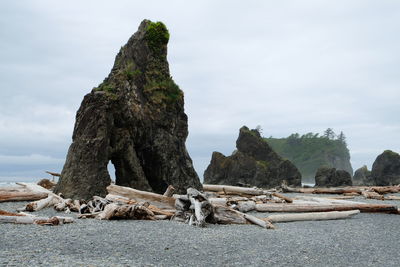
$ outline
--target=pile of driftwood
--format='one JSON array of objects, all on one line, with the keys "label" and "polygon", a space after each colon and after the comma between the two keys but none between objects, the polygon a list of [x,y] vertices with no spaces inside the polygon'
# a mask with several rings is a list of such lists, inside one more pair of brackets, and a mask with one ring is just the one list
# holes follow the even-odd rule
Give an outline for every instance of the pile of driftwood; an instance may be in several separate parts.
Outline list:
[{"label": "pile of driftwood", "polygon": [[392,186],[353,186],[338,188],[294,188],[290,187],[283,183],[281,187],[283,192],[297,193],[314,194],[341,194],[347,198],[352,198],[356,196],[362,196],[368,199],[387,200],[400,200],[400,196],[391,195],[387,196],[387,194],[394,193],[400,193],[400,185]]},{"label": "pile of driftwood", "polygon": [[[77,218],[93,218],[103,220],[128,219],[143,220],[160,220],[171,219],[202,227],[208,223],[227,224],[255,224],[265,228],[272,229],[276,227],[271,223],[313,220],[327,220],[348,218],[361,212],[379,212],[400,214],[397,205],[385,204],[374,204],[344,200],[344,199],[303,196],[292,198],[282,194],[275,190],[266,190],[255,188],[218,185],[203,185],[203,193],[190,187],[185,195],[174,194],[174,189],[171,185],[163,195],[110,184],[107,188],[108,194],[104,197],[95,196],[89,201],[66,199],[34,184],[19,183],[20,188],[0,189],[0,199],[17,200],[27,200],[28,192],[34,201],[20,209],[21,213],[13,214],[0,214],[0,222],[29,223],[42,223],[49,224],[53,221],[59,220],[58,224],[73,221],[72,218],[64,217],[41,218],[30,215],[25,211],[37,211],[51,206],[58,211],[63,211],[67,213],[78,212]],[[343,192],[341,194],[358,192],[365,197],[365,192],[379,194],[383,192],[398,192],[399,187],[373,187],[373,189],[359,188],[330,188],[326,189],[300,188],[293,188],[282,186],[283,192],[312,193]],[[251,211],[262,212],[263,217],[255,216]],[[269,214],[266,218],[264,212],[274,213],[282,211],[286,214]],[[7,191],[6,195],[1,193]]]}]

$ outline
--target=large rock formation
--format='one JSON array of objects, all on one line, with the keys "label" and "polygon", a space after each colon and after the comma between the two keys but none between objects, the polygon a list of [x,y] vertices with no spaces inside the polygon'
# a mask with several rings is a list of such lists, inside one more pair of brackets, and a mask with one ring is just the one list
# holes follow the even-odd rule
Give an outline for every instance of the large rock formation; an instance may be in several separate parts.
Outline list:
[{"label": "large rock formation", "polygon": [[373,164],[371,174],[373,180],[376,185],[381,186],[392,185],[396,185],[400,184],[400,155],[397,153],[390,150],[386,150],[381,154],[377,157]]},{"label": "large rock formation", "polygon": [[317,171],[315,178],[315,186],[320,187],[330,187],[347,186],[351,186],[352,184],[351,176],[347,171],[341,170],[336,170],[336,168],[324,167],[320,167]]},{"label": "large rock formation", "polygon": [[254,186],[267,188],[281,185],[282,181],[286,180],[289,185],[294,186],[301,186],[301,175],[295,166],[289,161],[283,159],[271,149],[269,145],[263,140],[257,130],[250,130],[245,126],[240,129],[239,136],[236,142],[237,150],[232,155],[227,157],[218,152],[213,152],[210,164],[204,174],[204,182],[208,184],[223,184],[230,185],[245,184]]},{"label": "large rock formation", "polygon": [[356,170],[353,177],[353,185],[357,186],[368,185],[375,185],[375,183],[372,178],[371,173],[370,169],[369,171],[366,165],[364,165],[364,166]]},{"label": "large rock formation", "polygon": [[353,171],[350,161],[350,153],[344,138],[345,138],[343,133],[340,134],[337,139],[332,137],[322,136],[310,132],[301,136],[298,133],[292,134],[286,138],[265,138],[269,145],[281,156],[289,160],[298,168],[302,175],[303,181],[312,182],[318,169],[323,166],[334,168],[347,171],[352,175]]},{"label": "large rock formation", "polygon": [[144,20],[140,25],[138,30],[121,49],[117,55],[111,72],[101,84],[85,96],[77,113],[72,143],[58,184],[55,190],[70,198],[89,198],[95,195],[105,196],[106,187],[111,182],[107,167],[110,160],[116,168],[116,184],[161,193],[170,185],[174,186],[178,192],[183,192],[188,187],[201,188],[201,184],[195,171],[185,146],[185,141],[188,134],[187,117],[184,111],[184,102],[183,93],[175,83],[170,75],[167,59],[167,45],[169,38],[168,30],[163,23]]}]

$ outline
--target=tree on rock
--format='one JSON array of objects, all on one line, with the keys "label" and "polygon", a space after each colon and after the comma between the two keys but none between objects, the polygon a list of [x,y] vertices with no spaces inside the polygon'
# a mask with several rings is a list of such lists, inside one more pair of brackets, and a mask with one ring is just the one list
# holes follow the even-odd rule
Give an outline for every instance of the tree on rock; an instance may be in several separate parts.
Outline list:
[{"label": "tree on rock", "polygon": [[288,160],[283,159],[276,153],[272,149],[262,138],[257,129],[250,130],[244,125],[239,131],[239,136],[236,142],[237,151],[230,156],[227,157],[218,152],[213,152],[211,161],[204,174],[204,182],[211,184],[220,184],[233,185],[244,184],[267,188],[281,185],[284,179],[289,185],[296,186],[301,186],[301,175],[297,168]]}]

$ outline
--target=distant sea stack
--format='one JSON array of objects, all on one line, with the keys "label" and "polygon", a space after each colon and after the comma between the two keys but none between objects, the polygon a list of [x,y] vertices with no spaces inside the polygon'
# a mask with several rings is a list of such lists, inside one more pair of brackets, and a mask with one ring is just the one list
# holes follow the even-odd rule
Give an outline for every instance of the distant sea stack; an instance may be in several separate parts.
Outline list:
[{"label": "distant sea stack", "polygon": [[270,145],[280,156],[289,160],[298,168],[302,175],[304,181],[312,181],[318,169],[319,168],[324,166],[346,171],[352,175],[353,171],[350,161],[350,154],[347,145],[345,136],[342,132],[337,136],[330,127],[321,136],[317,133],[309,133],[302,135],[295,133],[286,138],[275,138],[271,137],[265,139]]},{"label": "distant sea stack", "polygon": [[371,175],[375,185],[382,186],[396,185],[400,184],[400,155],[397,153],[390,150],[386,150],[377,157],[372,166]]},{"label": "distant sea stack", "polygon": [[317,170],[317,172],[315,178],[315,186],[318,187],[332,187],[347,186],[351,186],[352,182],[351,175],[347,172],[343,170],[338,170],[334,168],[326,167],[322,167]]},{"label": "distant sea stack", "polygon": [[375,183],[372,178],[371,173],[370,169],[369,171],[366,165],[364,165],[364,166],[358,169],[354,172],[353,181],[353,185],[358,186],[366,185],[370,186],[371,185],[375,185]]},{"label": "distant sea stack", "polygon": [[291,186],[301,186],[301,175],[297,168],[288,160],[284,160],[276,153],[272,149],[262,138],[257,130],[250,130],[244,125],[239,132],[239,136],[236,142],[237,150],[232,155],[227,157],[218,152],[213,152],[211,161],[204,174],[204,183],[209,184],[218,184],[235,185],[242,184],[266,188],[278,186],[285,180]]},{"label": "distant sea stack", "polygon": [[55,192],[74,199],[88,199],[95,195],[104,196],[106,192],[106,187],[111,181],[107,168],[110,160],[116,168],[116,184],[159,193],[163,193],[168,185],[173,185],[181,194],[190,186],[201,190],[201,185],[185,146],[185,141],[188,134],[187,116],[184,112],[184,94],[171,77],[167,60],[167,45],[169,38],[169,32],[163,23],[144,20],[140,25],[138,30],[119,51],[110,74],[101,84],[85,96],[77,113],[71,146]]}]

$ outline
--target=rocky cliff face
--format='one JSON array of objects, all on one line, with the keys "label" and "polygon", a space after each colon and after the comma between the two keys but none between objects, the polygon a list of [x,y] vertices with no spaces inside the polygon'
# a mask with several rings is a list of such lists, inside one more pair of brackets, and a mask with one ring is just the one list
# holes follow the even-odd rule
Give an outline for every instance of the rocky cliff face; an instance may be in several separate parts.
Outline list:
[{"label": "rocky cliff face", "polygon": [[301,186],[301,175],[295,166],[289,160],[284,160],[270,148],[270,147],[261,137],[258,131],[254,130],[250,130],[245,126],[240,129],[239,136],[236,142],[237,151],[234,152],[233,155],[227,157],[218,152],[214,152],[210,164],[204,174],[204,182],[208,184],[223,184],[230,185],[245,184],[254,186],[267,188],[281,185],[282,181],[286,180],[289,185],[296,186]]},{"label": "rocky cliff face", "polygon": [[330,164],[328,165],[338,170],[343,170],[347,172],[351,175],[353,175],[353,169],[350,162],[350,156],[342,157],[335,155],[326,154],[325,157],[326,164]]},{"label": "rocky cliff face", "polygon": [[376,185],[381,186],[392,185],[396,185],[400,184],[400,155],[397,153],[390,150],[386,150],[381,154],[377,157],[373,164],[371,174],[373,180]]},{"label": "rocky cliff face", "polygon": [[347,171],[341,170],[337,170],[334,168],[326,167],[322,167],[317,170],[317,172],[315,176],[315,186],[318,187],[330,187],[347,186],[351,186],[352,184],[351,176]]},{"label": "rocky cliff face", "polygon": [[350,161],[350,154],[345,141],[340,139],[331,138],[312,133],[308,133],[301,136],[296,133],[284,138],[264,138],[273,149],[281,156],[288,159],[298,168],[302,175],[303,181],[312,182],[319,167],[326,166],[346,171],[353,175],[353,170]]},{"label": "rocky cliff face", "polygon": [[375,183],[372,178],[371,173],[372,172],[368,170],[367,166],[364,165],[364,166],[356,170],[353,177],[353,185],[357,186],[368,185],[375,185]]},{"label": "rocky cliff face", "polygon": [[185,146],[185,141],[188,134],[187,117],[184,111],[184,102],[183,93],[175,83],[170,75],[167,59],[167,44],[170,36],[164,24],[144,20],[140,25],[138,30],[121,49],[116,57],[114,65],[108,77],[97,87],[84,97],[76,116],[73,138],[61,176],[55,190],[70,198],[89,198],[95,195],[105,196],[106,187],[111,181],[106,167],[110,160],[114,165],[116,170],[116,184],[161,193],[171,184],[181,193],[188,187],[201,188],[201,184],[195,171]]}]

